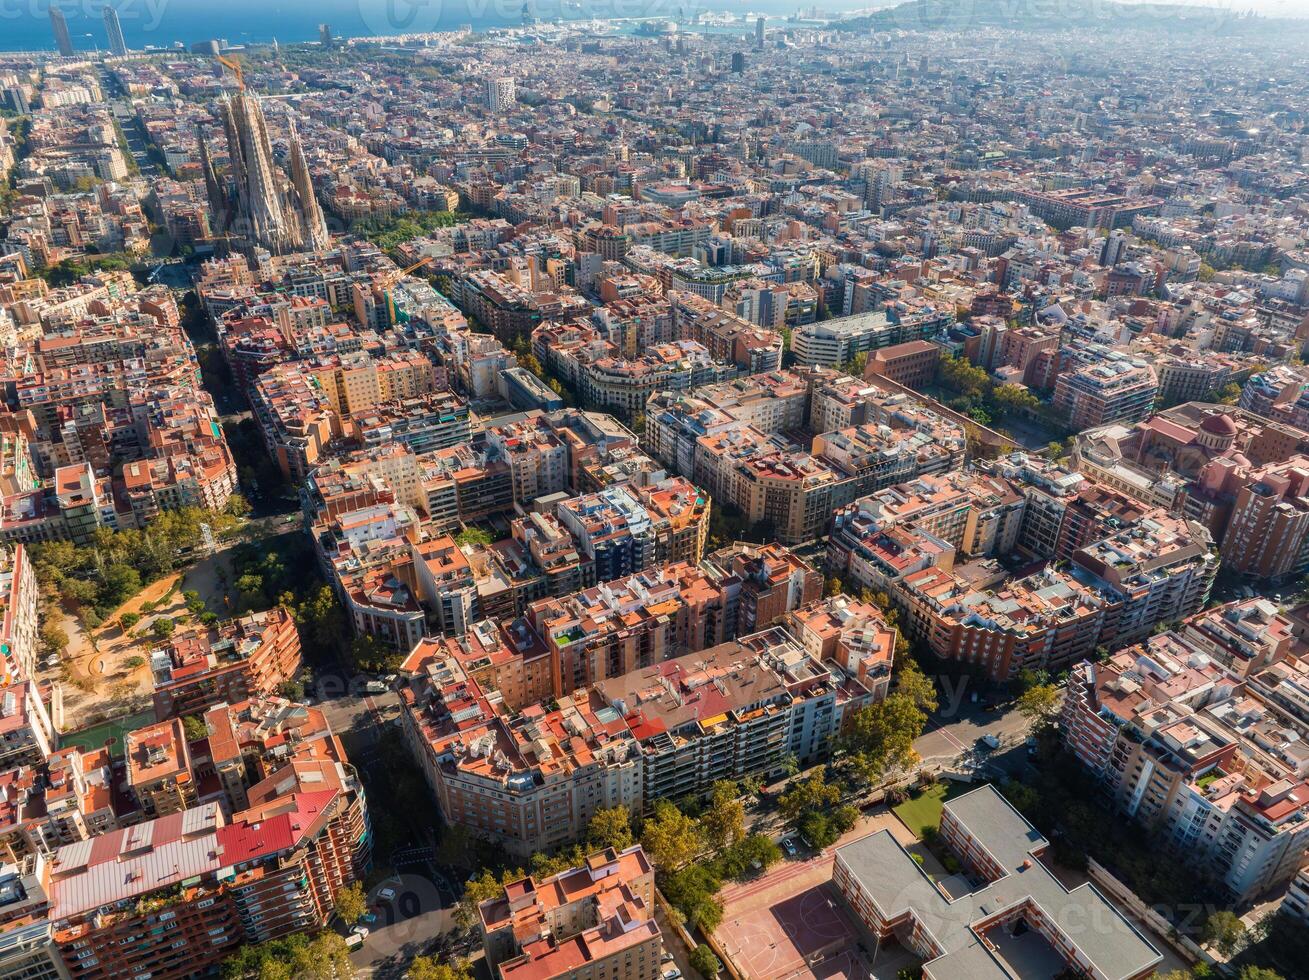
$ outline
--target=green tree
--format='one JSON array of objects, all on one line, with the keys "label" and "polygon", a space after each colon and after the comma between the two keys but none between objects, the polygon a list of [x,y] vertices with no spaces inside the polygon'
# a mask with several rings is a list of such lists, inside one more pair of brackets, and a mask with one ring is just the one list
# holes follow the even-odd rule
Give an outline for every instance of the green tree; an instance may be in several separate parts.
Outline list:
[{"label": "green tree", "polygon": [[865,706],[855,712],[847,731],[841,738],[840,745],[858,776],[868,782],[876,782],[889,772],[909,766],[917,757],[913,744],[926,727],[927,716],[910,695],[897,691],[880,702]]},{"label": "green tree", "polygon": [[588,844],[593,848],[604,848],[611,847],[619,851],[626,850],[636,842],[630,826],[630,814],[626,807],[620,806],[598,809],[588,824],[587,835]]},{"label": "green tree", "polygon": [[316,647],[325,650],[335,648],[339,643],[345,628],[345,616],[330,586],[320,585],[309,597],[299,604],[295,616],[303,638]]},{"label": "green tree", "polygon": [[545,374],[544,369],[539,360],[535,355],[529,352],[525,352],[516,354],[518,366],[539,378],[544,378]]},{"label": "green tree", "polygon": [[469,526],[460,531],[455,540],[458,545],[472,547],[489,547],[493,542],[492,534],[481,528]]},{"label": "green tree", "polygon": [[544,852],[537,852],[532,855],[529,869],[532,876],[539,881],[580,866],[584,864],[587,856],[579,844],[554,854],[548,854]]},{"label": "green tree", "polygon": [[176,625],[171,617],[159,616],[151,623],[151,634],[158,640],[165,640],[173,635]]},{"label": "green tree", "polygon": [[466,929],[472,929],[479,921],[478,906],[483,902],[500,896],[503,892],[504,884],[522,877],[521,871],[507,872],[498,880],[488,869],[479,877],[468,882],[465,887],[464,893],[454,911],[453,917],[457,924]]},{"label": "green tree", "polygon": [[207,724],[199,714],[187,715],[182,718],[184,733],[188,741],[197,741],[208,736],[208,731]]},{"label": "green tree", "polygon": [[722,852],[744,838],[746,833],[744,805],[739,798],[736,784],[730,781],[721,780],[714,783],[709,803],[700,819],[701,830],[710,847],[716,852]]},{"label": "green tree", "polygon": [[367,901],[361,883],[356,882],[339,890],[335,898],[335,912],[346,925],[353,925],[367,912]]},{"label": "green tree", "polygon": [[103,574],[101,587],[99,591],[99,603],[109,608],[116,607],[141,590],[142,583],[140,575],[136,569],[126,564],[113,564],[106,568]]},{"label": "green tree", "polygon": [[365,673],[390,673],[398,668],[403,659],[399,652],[383,643],[370,634],[360,634],[351,642],[349,650],[350,661],[358,671]]},{"label": "green tree", "polygon": [[48,622],[41,626],[39,634],[42,655],[46,657],[62,655],[68,646],[70,641],[69,637],[65,630],[56,624]]},{"label": "green tree", "polygon": [[419,956],[413,959],[406,972],[407,980],[472,980],[473,975],[468,963],[464,960],[453,964],[439,962],[435,957]]},{"label": "green tree", "polygon": [[1219,389],[1216,395],[1216,400],[1222,404],[1231,405],[1236,405],[1240,398],[1242,391],[1241,386],[1235,382],[1231,382]]},{"label": "green tree", "polygon": [[652,816],[646,820],[642,836],[643,847],[656,867],[666,872],[675,871],[693,862],[703,850],[704,843],[696,821],[685,815],[672,803],[666,800],[659,800],[655,804]]},{"label": "green tree", "polygon": [[1202,938],[1205,944],[1212,945],[1226,958],[1230,958],[1242,947],[1246,932],[1246,926],[1239,916],[1228,910],[1219,910],[1209,916],[1202,931]]},{"label": "green tree", "polygon": [[1284,980],[1281,974],[1269,969],[1253,965],[1249,965],[1242,968],[1238,976],[1238,980]]},{"label": "green tree", "polygon": [[856,353],[853,357],[842,365],[842,372],[856,378],[863,378],[867,366],[868,358],[868,354],[865,350]]},{"label": "green tree", "polygon": [[858,811],[850,806],[841,805],[841,788],[837,785],[827,783],[821,771],[816,771],[804,779],[793,782],[778,802],[786,824],[796,830],[815,847],[822,848],[832,843],[841,835],[853,827],[858,818]]},{"label": "green tree", "polygon": [[692,864],[677,871],[664,874],[661,887],[667,899],[683,916],[690,929],[700,928],[711,934],[721,921],[723,912],[722,904],[714,897],[723,884],[712,868],[704,864]]},{"label": "green tree", "polygon": [[705,944],[699,944],[689,953],[689,965],[707,980],[714,980],[718,975],[721,968],[720,962],[709,946]]},{"label": "green tree", "polygon": [[[897,679],[897,692],[906,696],[922,711],[929,713],[937,710],[938,704],[937,692],[933,681],[923,673],[917,662],[901,655],[897,649],[897,659],[900,667]],[[902,633],[899,639],[903,639]]]},{"label": "green tree", "polygon": [[948,353],[942,352],[939,374],[942,384],[963,395],[976,398],[985,394],[991,382],[986,371]]},{"label": "green tree", "polygon": [[1027,388],[1012,384],[1002,384],[992,389],[991,394],[992,403],[1000,413],[1005,414],[1022,411],[1032,411],[1040,408],[1041,403]]},{"label": "green tree", "polygon": [[1031,728],[1044,728],[1052,724],[1058,715],[1062,699],[1058,688],[1050,684],[1042,684],[1030,688],[1019,697],[1016,706],[1018,711],[1029,723]]}]

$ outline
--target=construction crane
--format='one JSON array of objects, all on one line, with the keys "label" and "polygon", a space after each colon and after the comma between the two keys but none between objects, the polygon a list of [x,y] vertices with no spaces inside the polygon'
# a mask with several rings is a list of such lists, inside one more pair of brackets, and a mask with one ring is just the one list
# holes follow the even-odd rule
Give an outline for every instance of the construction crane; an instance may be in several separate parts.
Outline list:
[{"label": "construction crane", "polygon": [[401,319],[394,300],[393,289],[407,275],[432,261],[434,256],[426,255],[418,261],[403,269],[386,276],[381,283],[386,304],[389,322],[393,324],[408,321],[407,313]]},{"label": "construction crane", "polygon": [[232,71],[235,76],[239,90],[244,92],[246,86],[244,81],[243,70],[240,63],[234,60],[227,58],[220,54],[216,54],[215,57],[220,64]]}]

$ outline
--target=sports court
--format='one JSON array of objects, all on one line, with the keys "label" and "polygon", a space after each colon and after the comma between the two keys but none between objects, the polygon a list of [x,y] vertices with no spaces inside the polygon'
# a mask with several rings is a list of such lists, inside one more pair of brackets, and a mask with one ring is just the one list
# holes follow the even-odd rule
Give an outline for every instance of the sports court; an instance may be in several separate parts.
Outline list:
[{"label": "sports court", "polygon": [[867,972],[858,968],[856,946],[858,939],[835,904],[837,900],[829,885],[819,884],[770,906],[748,910],[728,909],[716,937],[743,974],[760,978],[866,978]]},{"label": "sports court", "polygon": [[899,968],[916,963],[897,948],[880,951],[873,971],[868,964],[871,948],[861,928],[853,921],[831,881],[832,857],[830,853],[802,862],[787,862],[761,878],[723,890],[724,918],[714,936],[740,974],[753,980],[865,980],[894,976]]}]

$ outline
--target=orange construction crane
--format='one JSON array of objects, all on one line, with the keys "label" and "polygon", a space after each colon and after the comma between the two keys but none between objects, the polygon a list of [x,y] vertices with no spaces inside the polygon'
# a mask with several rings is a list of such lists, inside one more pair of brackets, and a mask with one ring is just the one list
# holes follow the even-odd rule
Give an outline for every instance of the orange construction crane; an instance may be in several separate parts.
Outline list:
[{"label": "orange construction crane", "polygon": [[244,81],[243,70],[240,63],[234,60],[227,58],[220,54],[215,56],[219,63],[232,71],[235,76],[239,90],[244,91],[246,86]]},{"label": "orange construction crane", "polygon": [[397,309],[393,298],[392,289],[407,275],[432,261],[435,256],[427,255],[408,267],[393,273],[383,278],[382,283],[387,309],[389,321],[393,325],[399,322]]}]

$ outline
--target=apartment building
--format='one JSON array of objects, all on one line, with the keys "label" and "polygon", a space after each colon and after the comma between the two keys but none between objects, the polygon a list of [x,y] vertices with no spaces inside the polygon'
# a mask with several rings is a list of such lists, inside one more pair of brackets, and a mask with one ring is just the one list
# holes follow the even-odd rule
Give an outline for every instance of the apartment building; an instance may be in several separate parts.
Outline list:
[{"label": "apartment building", "polygon": [[25,547],[20,543],[7,547],[0,546],[0,658],[0,687],[9,680],[34,677],[39,649],[39,589],[34,570]]},{"label": "apartment building", "polygon": [[177,813],[197,805],[198,786],[192,763],[190,747],[181,718],[173,718],[129,733],[124,736],[128,789],[144,813],[151,817]]},{"label": "apartment building", "polygon": [[848,478],[848,485],[842,488],[842,495],[849,500],[924,475],[949,473],[963,465],[966,449],[966,439],[962,428],[930,412],[900,410],[889,414],[885,419],[814,436],[812,452],[832,465]]},{"label": "apartment building", "polygon": [[50,861],[44,854],[34,854],[17,861],[0,860],[0,975],[13,980],[68,980],[68,974],[53,942],[49,915],[50,905]]},{"label": "apartment building", "polygon": [[563,597],[544,599],[529,605],[525,617],[550,649],[555,697],[567,694],[603,680],[722,642],[726,637],[733,594],[703,570],[690,564],[677,564],[648,570]]},{"label": "apartment building", "polygon": [[685,562],[697,565],[702,558],[708,535],[712,502],[707,493],[681,477],[670,477],[657,483],[642,487],[634,487],[633,491],[648,515],[654,547],[654,564],[671,564]]},{"label": "apartment building", "polygon": [[1074,577],[1050,566],[1024,578],[1014,579],[997,566],[992,575],[976,583],[937,565],[906,575],[891,595],[905,613],[902,621],[909,632],[929,645],[935,655],[983,672],[994,681],[1006,681],[1024,669],[1057,672],[1090,656],[1104,636],[1111,635],[1119,603],[1100,591],[1079,583]]},{"label": "apartment building", "polygon": [[835,512],[830,530],[827,554],[828,571],[851,585],[889,591],[909,574],[932,565],[950,571],[957,556],[978,557],[1008,556],[1018,544],[1026,513],[1026,501],[1006,478],[970,470],[953,470],[942,474],[926,475],[875,492]]},{"label": "apartment building", "polygon": [[884,377],[907,388],[922,390],[935,381],[939,365],[941,349],[937,344],[924,340],[916,340],[876,350],[869,356],[865,370],[865,378],[876,376]]},{"label": "apartment building", "polygon": [[1180,631],[1182,638],[1190,645],[1200,650],[1229,672],[1240,677],[1256,677],[1266,668],[1287,659],[1297,645],[1295,628],[1289,620],[1278,613],[1277,605],[1262,596],[1215,606],[1197,613],[1185,620]]},{"label": "apartment building", "polygon": [[55,727],[50,721],[50,711],[37,685],[29,680],[19,680],[0,688],[0,772],[18,765],[37,765],[43,763],[59,742]]},{"label": "apartment building", "polygon": [[843,493],[848,499],[851,491],[839,489],[847,478],[822,459],[800,450],[772,450],[753,442],[752,451],[740,458],[733,452],[709,452],[720,459],[715,468],[726,475],[718,487],[726,501],[735,505],[751,524],[765,522],[774,532],[778,540],[786,544],[804,543],[821,535],[829,522],[834,507]]},{"label": "apartment building", "polygon": [[935,333],[936,327],[944,325],[944,319],[935,315],[898,314],[894,309],[888,308],[798,326],[792,333],[792,349],[799,364],[839,367],[850,362],[858,352],[870,353],[880,349],[928,338]]},{"label": "apartment building", "polygon": [[570,462],[568,445],[547,423],[539,413],[531,413],[523,420],[489,428],[486,433],[487,447],[509,466],[513,489],[513,500],[521,502],[529,502],[539,497],[566,490],[570,485]]},{"label": "apartment building", "polygon": [[356,413],[345,425],[346,431],[365,448],[399,444],[418,454],[467,443],[471,437],[471,423],[468,403],[447,391],[434,392],[377,403],[368,409]]},{"label": "apartment building", "polygon": [[530,876],[504,885],[504,893],[479,905],[479,926],[486,954],[500,980],[651,980],[659,975],[663,936],[654,916],[654,870],[639,844],[620,852],[611,848],[589,855],[584,864],[538,881]]},{"label": "apartment building", "polygon": [[151,668],[154,679],[154,711],[158,720],[197,714],[221,702],[234,703],[257,695],[274,694],[281,684],[295,677],[301,666],[301,645],[294,617],[288,609],[279,606],[261,613],[251,613],[219,624],[214,631],[193,632],[174,638],[167,646],[151,653]]},{"label": "apartment building", "polygon": [[883,700],[888,692],[899,631],[888,624],[882,611],[876,606],[839,594],[806,604],[788,614],[785,621],[787,630],[794,636],[807,654],[819,663],[835,663],[848,674],[856,678],[868,691],[871,702]]},{"label": "apartment building", "polygon": [[680,339],[694,341],[704,346],[714,360],[735,365],[751,375],[778,370],[781,366],[783,344],[781,334],[771,329],[765,329],[693,293],[673,290],[667,296],[671,313],[673,334]]},{"label": "apartment building", "polygon": [[1073,671],[1063,709],[1063,729],[1069,749],[1099,779],[1117,808],[1130,818],[1154,827],[1165,847],[1204,868],[1221,882],[1229,900],[1243,905],[1288,882],[1299,871],[1309,839],[1309,789],[1302,779],[1302,760],[1291,746],[1297,740],[1288,719],[1272,705],[1253,697],[1240,678],[1222,669],[1183,635],[1162,634],[1145,645],[1123,650],[1102,664],[1081,664]]},{"label": "apartment building", "polygon": [[1080,430],[1116,423],[1130,423],[1143,420],[1150,415],[1158,394],[1158,381],[1154,368],[1144,360],[1107,349],[1102,359],[1060,373],[1055,384],[1053,407],[1066,416],[1070,428]]},{"label": "apartment building", "polygon": [[1160,514],[1144,516],[1135,526],[1075,551],[1071,559],[1072,574],[1089,587],[1109,596],[1119,606],[1105,639],[1113,646],[1121,647],[1144,638],[1157,624],[1175,622],[1198,612],[1206,603],[1220,564],[1208,532],[1201,524]]},{"label": "apartment building", "polygon": [[922,975],[930,980],[951,980],[963,976],[984,980],[998,980],[1023,975],[1039,961],[1041,973],[1065,969],[1098,980],[1138,980],[1151,976],[1164,957],[1090,882],[1069,890],[1041,861],[1048,843],[992,786],[985,785],[945,803],[940,828],[942,842],[964,866],[969,881],[946,891],[933,881],[889,831],[881,831],[836,849],[832,880],[850,910],[880,941],[896,939],[924,960]]},{"label": "apartment building", "polygon": [[402,729],[415,760],[426,779],[446,821],[489,839],[517,858],[579,841],[596,809],[621,806],[638,811],[642,805],[642,786],[638,747],[618,714],[588,691],[559,697],[552,709],[536,703],[510,715],[497,709],[498,696],[467,675],[456,659],[433,648],[431,657],[413,666],[400,690]]},{"label": "apartment building", "polygon": [[620,485],[591,494],[571,498],[558,502],[556,513],[560,521],[573,537],[580,551],[594,568],[595,580],[607,582],[644,570],[655,563],[654,533],[650,516],[634,489]]},{"label": "apartment building", "polygon": [[259,376],[250,392],[252,412],[259,425],[268,451],[287,479],[298,484],[325,458],[330,444],[341,436],[341,423],[327,396],[309,376],[292,365],[277,365]]},{"label": "apartment building", "polygon": [[824,583],[822,574],[786,548],[775,542],[759,545],[743,542],[737,542],[709,554],[702,566],[711,579],[723,589],[726,596],[725,636],[743,635],[780,622],[787,614],[821,598]]},{"label": "apartment building", "polygon": [[[719,384],[700,387],[695,390],[694,399],[768,434],[800,431],[806,426],[809,397],[809,387],[805,380],[790,371],[774,371],[748,375]],[[647,409],[647,431],[651,424]]]},{"label": "apartment building", "polygon": [[208,803],[62,847],[55,853],[51,885],[53,937],[68,976],[93,980],[146,975],[163,980],[179,980],[216,967],[242,942],[262,942],[302,930],[323,928],[332,912],[336,892],[358,879],[352,862],[351,837],[366,834],[367,827],[352,819],[337,789],[306,790],[297,783],[294,793],[271,793],[229,820],[218,803]]},{"label": "apartment building", "polygon": [[1243,478],[1235,496],[1222,538],[1220,551],[1223,563],[1233,571],[1263,580],[1278,580],[1303,573],[1309,564],[1309,458],[1297,455],[1284,462],[1270,465]]},{"label": "apartment building", "polygon": [[770,779],[780,775],[789,756],[808,764],[827,755],[844,713],[873,700],[866,687],[832,661],[824,665],[810,657],[784,628],[773,628],[597,683],[594,688],[604,703],[625,720],[640,749],[644,804],[648,808],[657,800],[705,796],[717,780]]}]

